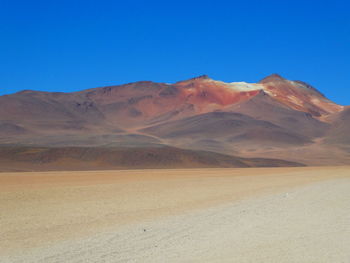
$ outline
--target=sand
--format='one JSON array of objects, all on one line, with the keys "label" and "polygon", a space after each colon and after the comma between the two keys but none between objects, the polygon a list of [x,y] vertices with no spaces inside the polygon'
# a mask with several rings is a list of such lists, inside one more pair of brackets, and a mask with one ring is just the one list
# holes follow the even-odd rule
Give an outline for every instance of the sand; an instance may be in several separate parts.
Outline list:
[{"label": "sand", "polygon": [[0,262],[350,262],[350,167],[306,167],[300,168],[201,169],[76,172],[0,173]]}]

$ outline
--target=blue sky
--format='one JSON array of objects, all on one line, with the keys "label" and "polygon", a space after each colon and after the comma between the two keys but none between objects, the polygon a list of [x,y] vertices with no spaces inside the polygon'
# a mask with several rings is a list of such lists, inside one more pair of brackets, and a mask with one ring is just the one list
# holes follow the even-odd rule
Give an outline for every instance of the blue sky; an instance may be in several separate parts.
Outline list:
[{"label": "blue sky", "polygon": [[180,1],[91,1],[87,0],[81,1],[34,1],[0,0],[0,82],[0,94],[12,93],[24,89],[67,92],[102,86],[119,84],[141,80],[150,80],[162,82],[173,82],[204,74],[218,80],[255,82],[272,73],[278,73],[287,78],[306,81],[317,88],[331,99],[341,104],[350,105],[350,4],[346,1],[287,1]]}]

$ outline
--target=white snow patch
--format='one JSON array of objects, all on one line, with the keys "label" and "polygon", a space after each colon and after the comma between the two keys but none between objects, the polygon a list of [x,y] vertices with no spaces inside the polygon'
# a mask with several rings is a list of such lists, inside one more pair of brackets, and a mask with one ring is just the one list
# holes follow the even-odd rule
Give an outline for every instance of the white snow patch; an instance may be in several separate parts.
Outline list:
[{"label": "white snow patch", "polygon": [[[237,91],[242,92],[261,90],[265,90],[265,86],[262,84],[256,83],[238,82],[233,82],[229,83],[221,81],[214,80],[208,79],[210,80],[205,80],[209,82],[214,82],[215,84],[219,84],[233,90]],[[267,91],[267,93],[271,93],[269,92]]]},{"label": "white snow patch", "polygon": [[232,83],[228,83],[228,87],[234,89],[241,91],[247,91],[262,90],[264,86],[261,84],[252,83],[240,82],[230,82]]}]

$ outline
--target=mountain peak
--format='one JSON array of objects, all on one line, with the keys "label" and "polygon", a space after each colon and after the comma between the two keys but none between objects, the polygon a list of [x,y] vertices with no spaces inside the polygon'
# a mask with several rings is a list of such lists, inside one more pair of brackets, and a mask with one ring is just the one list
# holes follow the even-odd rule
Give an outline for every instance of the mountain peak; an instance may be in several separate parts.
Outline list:
[{"label": "mountain peak", "polygon": [[278,81],[283,81],[287,80],[280,75],[276,73],[275,73],[273,74],[272,74],[266,77],[259,81],[259,83],[275,82]]},{"label": "mountain peak", "polygon": [[202,75],[189,79],[191,80],[195,80],[200,79],[201,80],[212,79],[207,75]]},{"label": "mountain peak", "polygon": [[211,78],[207,75],[199,75],[201,76],[197,76],[189,79],[183,80],[176,82],[177,83],[190,83],[195,82],[199,80],[199,81],[206,80],[211,80]]}]

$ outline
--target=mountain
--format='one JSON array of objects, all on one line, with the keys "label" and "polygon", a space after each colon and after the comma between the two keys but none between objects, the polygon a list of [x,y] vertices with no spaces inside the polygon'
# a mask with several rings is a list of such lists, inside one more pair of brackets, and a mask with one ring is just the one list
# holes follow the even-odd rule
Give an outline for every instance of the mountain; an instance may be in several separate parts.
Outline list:
[{"label": "mountain", "polygon": [[350,107],[346,107],[345,109],[337,114],[334,115],[332,120],[333,124],[327,135],[327,142],[334,144],[350,146]]},{"label": "mountain", "polygon": [[[311,165],[347,164],[350,159],[349,153],[350,109],[330,101],[319,91],[305,82],[288,80],[277,74],[273,74],[256,83],[236,82],[228,83],[211,79],[206,75],[170,84],[142,81],[121,85],[90,89],[72,93],[32,91],[28,90],[0,97],[0,148],[15,147],[30,149],[40,147],[47,149],[56,148],[55,156],[67,153],[61,149],[88,147],[90,152],[105,153],[107,149],[131,149],[141,152],[155,148],[173,152],[175,156],[192,155],[196,156],[204,151],[211,152],[214,159],[220,154],[234,158],[273,158]],[[178,167],[186,166],[183,162],[175,161],[171,165]],[[208,162],[201,163],[193,162],[194,167],[200,164],[206,166]],[[120,156],[118,150],[113,150],[111,154]],[[227,165],[221,162],[215,162],[219,167]],[[101,168],[109,166],[102,160]],[[41,154],[53,154],[48,149]],[[140,167],[135,163],[129,167]],[[75,157],[69,162],[80,160]],[[140,158],[139,162],[147,166]],[[0,161],[6,154],[1,154]]]}]

